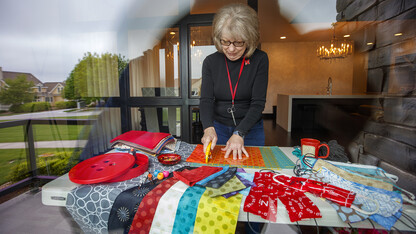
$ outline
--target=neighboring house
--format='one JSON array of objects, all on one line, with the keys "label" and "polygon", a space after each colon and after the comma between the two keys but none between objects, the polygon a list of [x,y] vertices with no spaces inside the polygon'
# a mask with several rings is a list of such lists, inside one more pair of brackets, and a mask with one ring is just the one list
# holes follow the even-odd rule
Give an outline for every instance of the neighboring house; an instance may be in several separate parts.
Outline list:
[{"label": "neighboring house", "polygon": [[[32,81],[34,85],[33,88],[33,92],[36,94],[34,102],[49,102],[53,107],[56,102],[65,100],[62,96],[62,92],[65,85],[65,82],[48,82],[42,83],[40,80],[30,73],[4,71],[3,72],[0,66],[0,88],[6,88],[7,86],[5,79],[16,79],[20,75],[24,75],[28,81]],[[0,105],[0,110],[8,110],[9,105]]]},{"label": "neighboring house", "polygon": [[60,101],[64,101],[64,99],[62,96],[62,92],[64,88],[64,83],[62,82],[45,82],[43,87],[46,87],[46,91],[44,96],[37,96],[44,99],[43,101],[51,103],[51,104],[53,107],[55,103]]}]

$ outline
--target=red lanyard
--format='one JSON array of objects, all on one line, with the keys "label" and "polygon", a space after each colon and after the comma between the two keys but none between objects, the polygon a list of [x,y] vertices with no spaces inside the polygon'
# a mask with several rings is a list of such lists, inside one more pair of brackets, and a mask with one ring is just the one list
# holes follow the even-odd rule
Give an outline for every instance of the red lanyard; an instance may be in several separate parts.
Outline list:
[{"label": "red lanyard", "polygon": [[245,57],[244,56],[241,65],[239,74],[237,82],[235,86],[235,87],[233,92],[232,85],[229,70],[227,60],[225,56],[224,55],[225,61],[225,62],[227,70],[228,77],[230,90],[232,98],[232,106],[234,106],[234,101],[237,88],[243,69],[245,61]]}]

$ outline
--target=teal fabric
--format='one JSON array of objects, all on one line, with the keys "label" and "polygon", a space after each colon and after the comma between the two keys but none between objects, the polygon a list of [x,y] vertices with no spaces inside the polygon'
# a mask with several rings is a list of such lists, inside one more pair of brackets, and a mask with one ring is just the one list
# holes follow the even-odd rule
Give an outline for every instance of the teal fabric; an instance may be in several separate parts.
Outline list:
[{"label": "teal fabric", "polygon": [[198,207],[199,202],[203,193],[204,193],[206,189],[204,187],[194,186],[188,188],[180,199],[177,210],[173,228],[172,233],[192,233],[194,229],[194,225]]}]

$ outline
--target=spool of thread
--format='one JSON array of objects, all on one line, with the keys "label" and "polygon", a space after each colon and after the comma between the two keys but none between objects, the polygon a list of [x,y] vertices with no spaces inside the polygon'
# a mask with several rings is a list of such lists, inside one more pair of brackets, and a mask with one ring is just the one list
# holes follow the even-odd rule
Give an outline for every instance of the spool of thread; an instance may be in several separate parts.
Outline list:
[{"label": "spool of thread", "polygon": [[163,173],[159,173],[157,176],[158,179],[161,180],[164,178],[164,174]]},{"label": "spool of thread", "polygon": [[163,171],[163,174],[165,178],[169,176],[170,172],[168,171]]}]

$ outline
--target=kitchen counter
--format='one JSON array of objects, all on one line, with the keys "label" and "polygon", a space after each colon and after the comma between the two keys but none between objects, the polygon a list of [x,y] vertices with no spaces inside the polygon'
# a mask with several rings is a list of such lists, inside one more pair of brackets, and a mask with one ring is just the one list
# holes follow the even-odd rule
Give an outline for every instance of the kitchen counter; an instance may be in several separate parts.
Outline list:
[{"label": "kitchen counter", "polygon": [[301,112],[309,111],[312,119],[316,108],[323,103],[327,103],[335,105],[345,105],[353,106],[366,105],[370,105],[374,104],[379,95],[359,94],[327,95],[305,94],[299,95],[301,94],[277,94],[277,108],[276,123],[290,133],[293,129],[293,125],[297,126],[306,125],[314,125],[309,121],[315,121],[306,119],[305,114],[303,114],[304,119]]}]

